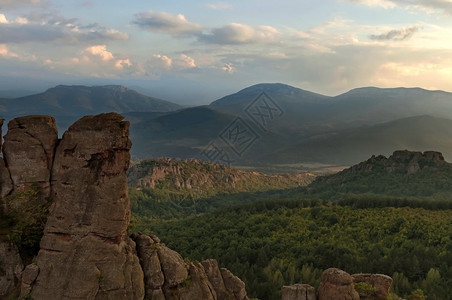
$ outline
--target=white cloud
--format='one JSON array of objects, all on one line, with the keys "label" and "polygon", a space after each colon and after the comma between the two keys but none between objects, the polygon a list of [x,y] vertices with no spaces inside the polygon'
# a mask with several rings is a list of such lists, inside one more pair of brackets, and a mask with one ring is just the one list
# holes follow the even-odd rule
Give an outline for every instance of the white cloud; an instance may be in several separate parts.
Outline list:
[{"label": "white cloud", "polygon": [[92,46],[85,49],[81,52],[84,53],[91,54],[91,55],[100,57],[103,61],[106,61],[114,59],[113,54],[106,49],[106,45],[95,45],[97,46]]},{"label": "white cloud", "polygon": [[4,14],[0,14],[0,24],[8,24],[9,22]]},{"label": "white cloud", "polygon": [[192,36],[200,33],[202,29],[202,26],[198,24],[190,22],[182,14],[174,15],[164,12],[159,12],[150,11],[141,13],[135,15],[135,23],[142,28],[153,32],[169,34],[175,37],[183,37]]},{"label": "white cloud", "polygon": [[158,54],[154,54],[153,57],[154,58],[161,62],[163,66],[167,69],[171,68],[172,66],[172,59],[167,56]]},{"label": "white cloud", "polygon": [[62,42],[65,44],[73,44],[102,42],[116,40],[126,40],[129,38],[128,34],[114,29],[110,29],[103,27],[98,24],[83,25],[78,23],[76,19],[68,19],[50,14],[40,15],[31,15],[30,18],[18,17],[13,21],[9,20],[4,14],[0,14],[0,43],[17,43],[36,42],[40,43],[47,42]]},{"label": "white cloud", "polygon": [[176,62],[178,67],[183,68],[192,68],[196,67],[196,64],[194,59],[182,53]]},{"label": "white cloud", "polygon": [[210,34],[207,34],[200,37],[200,40],[210,43],[221,44],[236,44],[259,43],[270,43],[276,41],[280,34],[278,30],[273,27],[269,26],[261,26],[253,27],[248,25],[236,23],[232,23],[222,27],[213,29]]}]

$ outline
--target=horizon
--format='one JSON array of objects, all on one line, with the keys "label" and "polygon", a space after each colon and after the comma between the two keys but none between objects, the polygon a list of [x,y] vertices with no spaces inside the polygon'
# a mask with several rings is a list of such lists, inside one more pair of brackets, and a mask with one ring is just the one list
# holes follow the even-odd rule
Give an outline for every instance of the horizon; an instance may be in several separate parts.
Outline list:
[{"label": "horizon", "polygon": [[200,105],[260,82],[280,82],[324,95],[335,96],[355,88],[374,86],[382,88],[403,87],[418,87],[428,90],[448,90],[452,77],[452,42],[447,38],[452,29],[452,7],[447,0],[406,2],[401,0],[329,0],[319,3],[312,0],[297,2],[286,0],[276,3],[269,0],[185,2],[171,3],[154,3],[110,1],[86,1],[24,0],[18,1],[0,0],[0,63],[3,73],[0,77],[0,90],[18,90],[41,91],[56,85],[93,85],[120,84],[131,88],[138,87],[152,91],[152,96],[185,105],[189,104]]},{"label": "horizon", "polygon": [[[327,95],[314,91],[305,89],[301,87],[295,86],[280,82],[262,82],[243,87],[229,93],[213,99],[206,99],[206,102],[200,103],[190,103],[175,101],[171,99],[159,98],[152,94],[152,91],[140,86],[129,86],[117,83],[113,84],[86,85],[84,84],[59,84],[42,89],[38,91],[28,91],[24,90],[23,94],[18,90],[0,90],[0,100],[5,99],[13,99],[25,97],[43,93],[54,88],[61,87],[86,87],[90,88],[99,87],[120,86],[137,92],[140,94],[150,97],[178,104],[185,108],[200,106],[210,105],[211,103],[221,99],[240,92],[248,88],[259,85],[265,85],[280,84],[305,91],[333,98],[346,94],[354,90],[363,89],[373,89],[371,88],[380,89],[419,89],[430,92],[435,92],[452,93],[452,91],[437,89],[436,90],[423,88],[417,86],[407,87],[403,86],[389,87],[367,86],[355,87],[340,93],[333,95]],[[7,94],[10,92],[18,92],[22,94],[18,96],[2,96],[2,94]]]}]

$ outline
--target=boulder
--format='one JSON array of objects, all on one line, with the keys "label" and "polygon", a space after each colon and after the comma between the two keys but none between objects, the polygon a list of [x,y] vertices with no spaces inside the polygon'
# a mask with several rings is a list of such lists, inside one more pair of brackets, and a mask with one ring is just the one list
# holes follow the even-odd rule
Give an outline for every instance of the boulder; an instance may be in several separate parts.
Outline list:
[{"label": "boulder", "polygon": [[393,281],[391,277],[386,275],[380,274],[353,274],[352,277],[355,284],[360,282],[364,282],[370,285],[376,289],[375,295],[365,298],[371,300],[384,300],[388,297],[391,285]]},{"label": "boulder", "polygon": [[305,284],[293,284],[295,285],[287,286],[283,286],[281,290],[281,300],[315,300],[317,299],[316,295],[315,288],[309,285]]},{"label": "boulder", "polygon": [[52,173],[52,195],[53,200],[37,260],[40,271],[35,283],[32,288],[31,295],[33,299],[144,299],[144,281],[143,274],[135,248],[135,243],[126,235],[130,217],[130,205],[127,193],[127,182],[125,174],[129,164],[131,143],[128,137],[129,122],[122,122],[123,117],[114,113],[85,117],[73,124],[65,133],[56,150]]},{"label": "boulder", "polygon": [[352,276],[346,272],[336,268],[329,268],[323,272],[322,276],[322,280],[319,286],[318,291],[318,300],[359,300],[360,298],[357,292],[355,291]]}]

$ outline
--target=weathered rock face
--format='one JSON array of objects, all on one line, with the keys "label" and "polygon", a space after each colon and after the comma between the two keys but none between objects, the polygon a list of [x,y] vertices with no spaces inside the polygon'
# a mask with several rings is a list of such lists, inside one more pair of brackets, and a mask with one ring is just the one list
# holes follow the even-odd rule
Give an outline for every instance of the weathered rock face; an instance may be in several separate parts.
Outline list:
[{"label": "weathered rock face", "polygon": [[127,194],[127,183],[125,175],[129,162],[129,150],[132,144],[128,138],[128,123],[122,121],[123,117],[116,114],[101,114],[103,115],[85,117],[73,124],[64,135],[56,150],[52,173],[52,205],[41,243],[41,248],[37,260],[39,274],[31,292],[32,299],[142,299],[144,295],[143,274],[135,249],[135,244],[127,235],[130,213],[130,205]]},{"label": "weathered rock face", "polygon": [[8,241],[4,241],[0,240],[0,300],[4,296],[9,295],[12,291],[18,284],[20,280],[21,274],[23,267],[22,261],[17,248],[12,244]]},{"label": "weathered rock face", "polygon": [[47,116],[27,116],[17,118],[10,121],[8,125],[8,131],[4,138],[3,152],[5,163],[9,170],[13,185],[15,190],[27,189],[32,183],[38,183],[41,188],[44,197],[50,196],[50,176],[55,148],[58,140],[58,136],[54,118]]},{"label": "weathered rock face", "polygon": [[376,288],[375,295],[366,298],[364,299],[371,300],[383,300],[387,299],[392,282],[392,278],[386,275],[380,274],[353,274],[352,277],[355,283],[364,282]]},{"label": "weathered rock face", "polygon": [[360,298],[358,294],[354,289],[353,278],[347,273],[339,269],[333,268],[329,268],[323,272],[322,276],[322,280],[319,287],[318,292],[318,300],[359,300]]},{"label": "weathered rock face", "polygon": [[283,286],[281,290],[281,300],[315,300],[317,299],[316,295],[315,288],[309,285],[305,284],[294,284],[296,285],[287,286]]},{"label": "weathered rock face", "polygon": [[136,242],[138,255],[144,272],[146,295],[146,299],[203,299],[220,300],[233,299],[242,300],[247,299],[245,287],[242,281],[231,273],[226,269],[219,269],[216,261],[211,259],[198,263],[186,263],[179,254],[168,248],[163,244],[154,236],[148,236],[138,233],[132,234],[132,239]]},{"label": "weathered rock face", "polygon": [[43,195],[41,199],[52,202],[36,262],[23,269],[22,261],[16,247],[0,239],[0,300],[20,288],[20,298],[29,297],[33,299],[144,299],[145,295],[149,299],[247,299],[243,282],[225,269],[219,270],[216,261],[212,260],[201,263],[186,263],[180,255],[162,244],[157,237],[134,234],[133,239],[128,236],[127,231],[131,215],[126,172],[129,166],[131,142],[128,137],[128,122],[123,122],[120,115],[112,113],[85,117],[73,124],[59,142],[53,118],[44,116],[21,117],[10,121],[3,151],[5,160],[0,157],[0,193],[2,197],[24,190],[37,183]]}]

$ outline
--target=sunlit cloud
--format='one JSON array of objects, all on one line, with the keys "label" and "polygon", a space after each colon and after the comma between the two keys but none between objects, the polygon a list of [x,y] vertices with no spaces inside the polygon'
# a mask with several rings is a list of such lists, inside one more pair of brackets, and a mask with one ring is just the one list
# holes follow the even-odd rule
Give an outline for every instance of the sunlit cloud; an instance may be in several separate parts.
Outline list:
[{"label": "sunlit cloud", "polygon": [[15,53],[10,51],[7,46],[8,45],[2,44],[0,44],[0,56],[7,57],[14,57],[14,58],[18,57],[18,54]]},{"label": "sunlit cloud", "polygon": [[190,22],[182,14],[174,15],[170,14],[166,12],[159,12],[149,11],[147,12],[139,13],[135,15],[135,19],[134,23],[140,27],[144,29],[152,32],[169,34],[175,37],[183,37],[192,36],[201,32],[202,26],[198,24]]},{"label": "sunlit cloud", "polygon": [[207,34],[200,37],[200,40],[205,42],[219,44],[236,44],[259,43],[270,43],[275,41],[281,33],[275,28],[270,26],[257,26],[255,27],[243,24],[236,23],[232,23],[222,27],[213,29],[210,34]]},{"label": "sunlit cloud", "polygon": [[95,45],[97,46],[92,46],[85,49],[81,52],[84,53],[91,54],[91,55],[100,57],[103,61],[106,61],[114,59],[113,54],[106,49],[106,45]]}]

